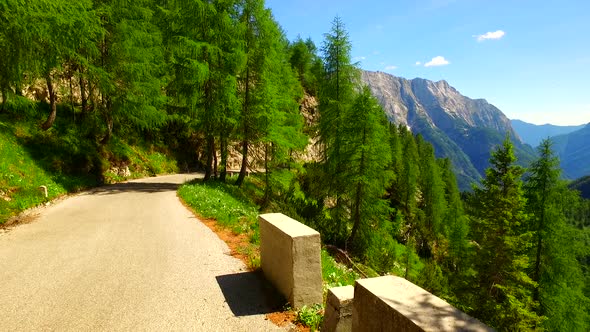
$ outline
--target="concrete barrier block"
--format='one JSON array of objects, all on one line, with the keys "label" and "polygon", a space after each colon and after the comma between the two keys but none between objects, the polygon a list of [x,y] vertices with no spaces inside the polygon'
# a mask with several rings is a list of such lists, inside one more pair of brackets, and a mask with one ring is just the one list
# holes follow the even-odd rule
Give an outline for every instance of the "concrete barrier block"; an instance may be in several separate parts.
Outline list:
[{"label": "concrete barrier block", "polygon": [[329,289],[326,301],[325,311],[323,323],[321,330],[327,332],[348,332],[352,331],[352,316],[353,308],[354,286],[344,286],[342,287],[337,287]]},{"label": "concrete barrier block", "polygon": [[492,329],[421,288],[402,278],[391,276],[357,280],[355,286],[353,308],[353,331],[407,331],[411,332],[434,331],[440,332],[451,331],[494,331]]},{"label": "concrete barrier block", "polygon": [[259,216],[261,244],[260,245],[262,270],[265,276],[286,298],[294,308],[300,308],[304,305],[311,305],[322,302],[321,248],[320,235],[317,231],[280,213],[272,213]]}]

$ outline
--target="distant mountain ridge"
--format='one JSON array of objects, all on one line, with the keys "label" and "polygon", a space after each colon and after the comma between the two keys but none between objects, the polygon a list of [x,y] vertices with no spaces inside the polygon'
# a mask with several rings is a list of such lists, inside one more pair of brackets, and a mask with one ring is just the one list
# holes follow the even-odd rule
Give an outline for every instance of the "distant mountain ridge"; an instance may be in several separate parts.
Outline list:
[{"label": "distant mountain ridge", "polygon": [[497,108],[483,99],[472,99],[462,95],[444,80],[435,82],[420,78],[410,80],[381,72],[362,71],[361,80],[368,85],[383,107],[388,118],[391,122],[408,126],[414,133],[420,134],[434,146],[437,157],[448,157],[453,163],[461,190],[470,189],[471,183],[478,182],[488,166],[491,149],[501,143],[507,133],[512,138],[520,164],[527,165],[534,157],[534,150],[523,142],[514,130],[509,119]]},{"label": "distant mountain ridge", "polygon": [[590,124],[586,124],[583,128],[565,135],[556,136],[551,138],[554,150],[561,160],[561,166],[565,177],[569,179],[576,179],[590,174]]},{"label": "distant mountain ridge", "polygon": [[570,126],[559,126],[550,124],[538,125],[525,122],[521,120],[513,119],[511,122],[513,128],[524,142],[534,147],[538,146],[542,140],[550,137],[568,134],[583,128],[586,125]]}]

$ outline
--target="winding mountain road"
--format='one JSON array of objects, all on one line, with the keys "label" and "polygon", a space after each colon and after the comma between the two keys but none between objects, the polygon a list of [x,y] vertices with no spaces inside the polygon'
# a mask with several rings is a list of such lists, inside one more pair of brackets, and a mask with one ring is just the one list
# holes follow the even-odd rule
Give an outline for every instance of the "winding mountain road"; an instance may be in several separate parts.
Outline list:
[{"label": "winding mountain road", "polygon": [[127,183],[103,187],[71,197],[42,211],[36,221],[16,227],[8,232],[0,234],[0,331],[258,331],[281,330],[263,317],[269,311],[262,291],[263,286],[255,274],[247,271],[242,262],[230,256],[227,245],[191,214],[180,202],[176,195],[178,185],[199,175],[172,175],[131,181]]}]

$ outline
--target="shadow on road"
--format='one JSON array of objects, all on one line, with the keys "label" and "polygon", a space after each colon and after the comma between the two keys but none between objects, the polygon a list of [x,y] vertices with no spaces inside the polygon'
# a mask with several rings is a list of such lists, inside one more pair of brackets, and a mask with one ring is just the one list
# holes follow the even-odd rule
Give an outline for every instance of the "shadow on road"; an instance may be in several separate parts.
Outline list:
[{"label": "shadow on road", "polygon": [[216,276],[217,281],[228,304],[231,310],[235,316],[247,316],[252,315],[265,314],[281,310],[286,302],[278,293],[272,285],[266,281],[260,272],[243,272],[240,273]]},{"label": "shadow on road", "polygon": [[95,194],[100,194],[107,195],[112,194],[133,192],[142,193],[153,193],[162,192],[175,191],[179,188],[180,184],[174,183],[160,183],[138,182],[131,182],[127,183],[123,183],[110,185],[94,189],[89,192]]}]

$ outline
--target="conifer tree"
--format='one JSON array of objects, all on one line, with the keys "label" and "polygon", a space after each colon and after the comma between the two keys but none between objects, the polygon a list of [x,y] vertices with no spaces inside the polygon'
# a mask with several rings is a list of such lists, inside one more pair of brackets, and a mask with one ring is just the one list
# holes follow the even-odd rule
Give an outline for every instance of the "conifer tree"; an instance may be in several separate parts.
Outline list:
[{"label": "conifer tree", "polygon": [[528,219],[525,210],[525,201],[521,177],[524,170],[519,166],[515,165],[516,159],[510,138],[506,136],[505,142],[492,153],[489,167],[486,171],[486,176],[482,181],[482,188],[475,187],[471,203],[473,211],[473,224],[471,228],[473,238],[477,244],[474,266],[476,273],[476,295],[474,306],[476,316],[482,318],[495,327],[501,329],[526,330],[534,328],[542,321],[535,311],[536,307],[532,294],[535,284],[526,274],[529,264],[527,254],[531,239],[526,231]]},{"label": "conifer tree", "polygon": [[130,127],[141,130],[148,130],[162,125],[166,119],[162,106],[164,102],[160,70],[163,62],[163,54],[162,37],[159,29],[154,23],[154,0],[142,0],[130,2],[124,2],[112,0],[95,1],[96,11],[100,14],[103,27],[106,33],[100,43],[100,54],[95,65],[101,69],[98,86],[101,96],[99,109],[104,118],[107,130],[101,142],[106,143],[110,139],[115,124],[119,124],[121,128]]},{"label": "conifer tree", "polygon": [[442,180],[440,171],[434,155],[434,150],[431,144],[424,141],[420,134],[416,138],[419,155],[419,165],[420,171],[419,186],[420,194],[419,207],[422,212],[423,220],[417,220],[420,236],[418,240],[420,256],[430,258],[434,253],[434,248],[443,236],[443,219],[447,207],[444,195],[444,184]]},{"label": "conifer tree", "polygon": [[334,221],[335,234],[340,234],[340,241],[345,241],[347,236],[346,225],[347,219],[346,204],[344,196],[346,189],[344,185],[346,179],[343,175],[344,160],[343,155],[344,118],[353,103],[355,96],[355,87],[358,81],[358,70],[351,62],[351,44],[343,23],[340,18],[336,17],[333,22],[331,31],[325,35],[325,40],[322,49],[324,64],[324,72],[320,81],[319,102],[319,132],[323,153],[322,157],[326,167],[329,195],[334,201],[334,206],[331,214]]},{"label": "conifer tree", "polygon": [[266,124],[259,117],[265,111],[264,100],[258,97],[264,95],[266,87],[263,85],[270,82],[263,79],[264,72],[268,67],[268,61],[269,51],[273,51],[272,47],[273,39],[279,37],[271,31],[276,28],[276,23],[273,19],[270,10],[264,8],[264,0],[243,0],[241,4],[241,10],[239,19],[246,60],[244,69],[240,74],[239,82],[240,86],[241,109],[239,126],[240,130],[239,135],[242,147],[242,160],[240,173],[235,185],[240,186],[244,181],[247,171],[250,145],[260,139],[260,127]]},{"label": "conifer tree", "polygon": [[440,160],[439,164],[442,171],[442,175],[445,185],[445,197],[448,207],[443,218],[444,230],[444,234],[447,239],[448,245],[448,270],[455,272],[464,272],[467,264],[467,260],[469,252],[468,234],[469,230],[467,222],[467,218],[464,214],[463,204],[460,195],[455,175],[452,169],[452,165],[449,159],[445,158]]},{"label": "conifer tree", "polygon": [[342,149],[345,165],[341,170],[347,181],[345,185],[350,196],[351,208],[352,230],[347,242],[354,246],[357,252],[363,253],[369,246],[372,234],[389,215],[387,203],[383,198],[390,181],[390,175],[386,169],[390,161],[390,150],[388,144],[387,120],[384,112],[377,100],[373,97],[369,88],[365,86],[355,100],[352,106],[344,116]]},{"label": "conifer tree", "polygon": [[538,148],[539,157],[531,166],[530,173],[526,180],[525,190],[527,199],[527,211],[531,216],[530,229],[534,234],[534,243],[530,256],[533,263],[530,270],[531,278],[538,283],[534,293],[535,300],[540,301],[539,314],[548,317],[542,326],[549,331],[587,331],[589,327],[589,300],[583,294],[584,285],[582,272],[576,256],[577,251],[575,247],[575,230],[567,226],[564,207],[576,200],[576,193],[570,191],[560,179],[559,161],[551,148],[551,141],[547,139],[542,141]]},{"label": "conifer tree", "polygon": [[[74,59],[81,59],[80,51],[91,52],[96,46],[99,37],[103,35],[96,15],[92,7],[92,2],[87,0],[73,2],[61,0],[56,1],[41,0],[30,3],[24,11],[25,17],[21,18],[25,28],[24,36],[28,50],[29,55],[21,58],[24,62],[24,68],[35,78],[39,77],[45,80],[49,97],[50,113],[45,122],[41,125],[42,129],[47,130],[52,127],[57,115],[57,94],[55,82],[61,72],[65,63]],[[22,50],[24,46],[18,46],[17,53]]]}]

